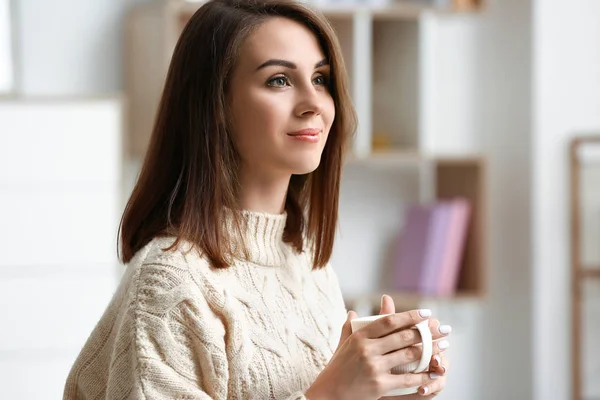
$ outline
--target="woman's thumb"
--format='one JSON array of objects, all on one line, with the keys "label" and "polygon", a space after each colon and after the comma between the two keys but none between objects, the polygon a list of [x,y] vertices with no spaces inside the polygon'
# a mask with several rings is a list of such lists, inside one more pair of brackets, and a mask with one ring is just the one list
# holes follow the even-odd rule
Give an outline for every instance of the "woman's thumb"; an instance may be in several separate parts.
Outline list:
[{"label": "woman's thumb", "polygon": [[352,310],[350,310],[347,315],[347,318],[342,328],[341,336],[339,341],[338,348],[339,348],[346,339],[352,334],[351,321],[353,319],[357,318],[358,316],[356,312]]}]

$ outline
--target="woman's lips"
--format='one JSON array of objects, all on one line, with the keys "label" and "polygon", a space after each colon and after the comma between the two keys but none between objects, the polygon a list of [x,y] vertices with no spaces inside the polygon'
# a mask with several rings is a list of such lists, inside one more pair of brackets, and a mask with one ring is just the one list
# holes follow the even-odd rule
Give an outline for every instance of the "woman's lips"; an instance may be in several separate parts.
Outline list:
[{"label": "woman's lips", "polygon": [[286,134],[295,140],[303,141],[313,143],[317,143],[320,139],[320,135],[321,131],[320,129],[308,128],[310,129],[305,129],[293,132],[288,133]]}]

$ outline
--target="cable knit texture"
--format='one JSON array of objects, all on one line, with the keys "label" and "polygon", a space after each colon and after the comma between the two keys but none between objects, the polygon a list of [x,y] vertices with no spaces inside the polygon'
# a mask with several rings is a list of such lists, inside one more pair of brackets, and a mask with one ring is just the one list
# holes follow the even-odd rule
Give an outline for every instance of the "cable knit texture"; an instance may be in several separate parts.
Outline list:
[{"label": "cable knit texture", "polygon": [[249,251],[247,260],[236,260],[228,269],[214,269],[186,242],[171,251],[163,251],[173,243],[175,238],[156,238],[137,253],[129,264],[116,293],[73,366],[66,383],[64,399],[288,399],[305,399],[303,394],[330,359],[337,345],[346,314],[337,278],[331,267],[313,271],[311,256],[306,252],[299,254],[282,239],[287,216],[245,212],[244,238]]}]

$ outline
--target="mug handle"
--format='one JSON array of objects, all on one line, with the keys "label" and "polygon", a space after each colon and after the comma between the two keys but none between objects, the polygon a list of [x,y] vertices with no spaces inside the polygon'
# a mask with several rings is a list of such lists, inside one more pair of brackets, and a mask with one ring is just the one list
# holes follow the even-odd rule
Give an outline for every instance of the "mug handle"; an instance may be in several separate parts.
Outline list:
[{"label": "mug handle", "polygon": [[431,332],[429,328],[429,321],[428,320],[420,322],[414,326],[418,329],[422,339],[422,355],[419,364],[413,373],[420,373],[425,371],[428,369],[431,358],[433,354],[433,343],[432,336]]},{"label": "mug handle", "polygon": [[[425,320],[415,325],[412,329],[417,329],[421,335],[422,341],[422,355],[418,365],[414,371],[405,373],[420,373],[427,370],[433,353],[433,341],[431,332],[429,328],[429,321]],[[418,389],[418,386],[413,387],[395,389],[387,393],[384,397],[391,396],[407,395],[417,393]]]}]

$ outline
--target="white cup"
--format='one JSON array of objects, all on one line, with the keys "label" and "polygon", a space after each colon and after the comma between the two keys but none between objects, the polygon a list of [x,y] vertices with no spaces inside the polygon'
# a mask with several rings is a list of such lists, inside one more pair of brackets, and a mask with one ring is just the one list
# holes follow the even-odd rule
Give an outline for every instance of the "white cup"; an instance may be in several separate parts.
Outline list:
[{"label": "white cup", "polygon": [[[394,367],[390,372],[393,374],[420,373],[427,370],[433,353],[433,342],[431,332],[429,328],[429,321],[425,320],[410,328],[419,331],[422,341],[422,355],[420,360],[412,362],[408,364],[401,365]],[[352,332],[355,332],[374,321],[391,314],[384,314],[358,318],[351,320],[351,324]],[[384,396],[396,396],[417,393],[419,385],[414,387],[393,389]]]}]

